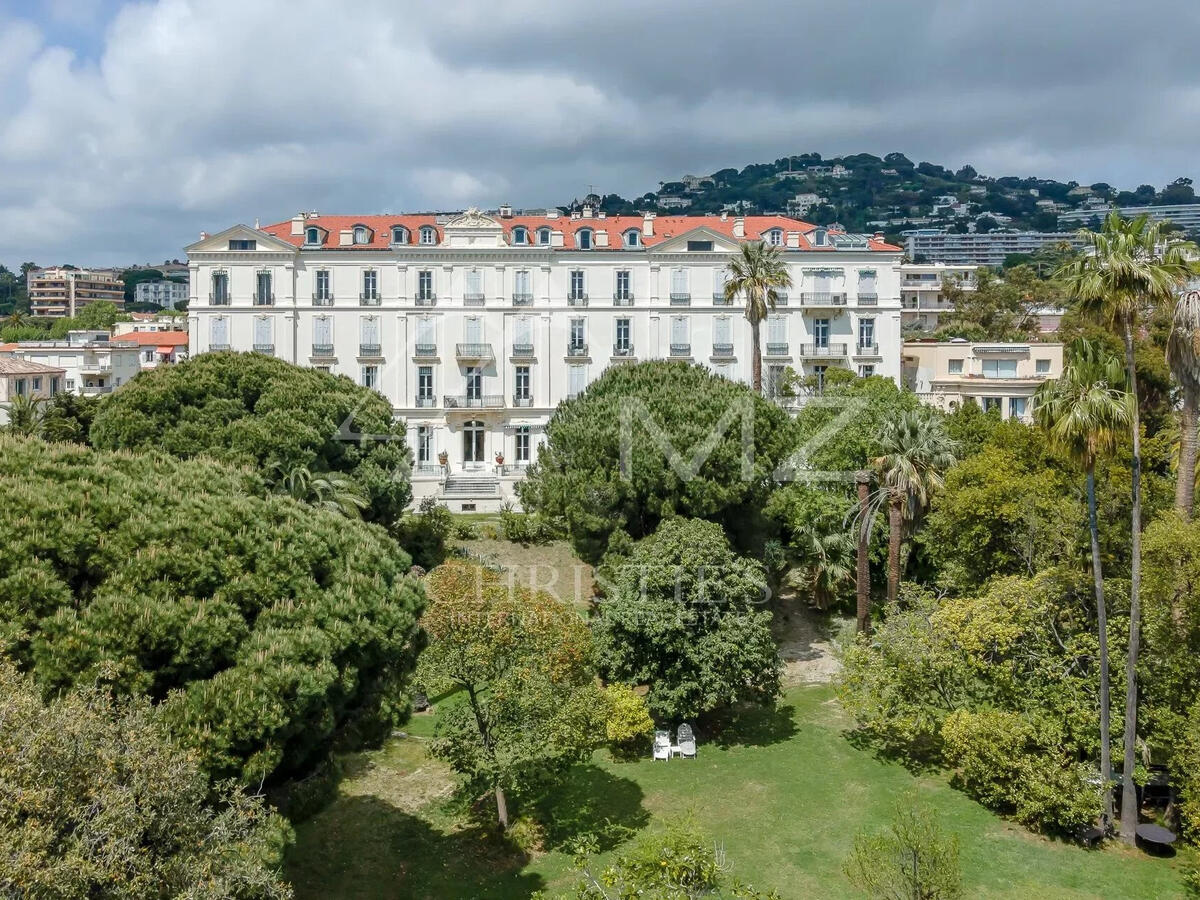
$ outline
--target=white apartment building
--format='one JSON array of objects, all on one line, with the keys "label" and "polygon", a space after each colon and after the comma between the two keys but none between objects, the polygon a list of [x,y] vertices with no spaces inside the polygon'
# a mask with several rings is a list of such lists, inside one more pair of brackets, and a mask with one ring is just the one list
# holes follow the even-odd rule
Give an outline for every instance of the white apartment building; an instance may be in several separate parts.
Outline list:
[{"label": "white apartment building", "polygon": [[8,424],[11,405],[19,397],[27,397],[44,401],[61,391],[65,374],[63,369],[21,359],[0,356],[0,425]]},{"label": "white apartment building", "polygon": [[1131,219],[1141,215],[1146,215],[1153,221],[1168,221],[1187,231],[1200,231],[1200,203],[1127,207],[1118,207],[1092,203],[1081,209],[1061,213],[1058,217],[1058,225],[1059,229],[1088,227],[1094,219],[1103,220],[1112,208],[1122,216]]},{"label": "white apartment building", "polygon": [[949,233],[936,229],[920,229],[905,233],[907,253],[911,259],[927,262],[941,262],[953,265],[984,265],[999,268],[1011,254],[1032,254],[1044,248],[1066,243],[1079,247],[1082,243],[1074,232],[1007,232],[997,231],[961,234]]},{"label": "white apartment building", "polygon": [[945,342],[929,341],[906,341],[903,346],[903,374],[905,386],[917,393],[921,400],[948,413],[970,400],[985,410],[997,409],[1002,417],[1030,421],[1033,396],[1038,386],[1048,379],[1060,377],[1063,367],[1063,344],[1056,343],[974,343],[959,339]]},{"label": "white apartment building", "polygon": [[407,425],[409,443],[415,450],[414,495],[443,497],[455,509],[490,509],[512,496],[513,484],[536,457],[540,435],[559,401],[579,393],[609,366],[637,360],[672,358],[702,364],[732,379],[750,379],[750,336],[740,300],[724,300],[726,263],[742,242],[762,240],[783,250],[794,286],[763,326],[764,378],[770,384],[789,366],[808,375],[839,365],[861,373],[900,378],[900,249],[874,237],[843,234],[781,216],[615,216],[550,213],[514,216],[506,207],[494,216],[471,210],[457,215],[329,216],[307,213],[257,230],[240,224],[187,247],[193,290],[189,307],[190,351],[253,350],[347,376],[384,394]]},{"label": "white apartment building", "polygon": [[88,395],[107,394],[136,376],[140,370],[139,347],[136,343],[111,339],[105,331],[70,331],[67,340],[25,341],[0,345],[0,356],[28,361],[63,370],[62,389],[67,392]]},{"label": "white apartment building", "polygon": [[974,291],[977,285],[976,274],[978,267],[973,265],[923,264],[906,263],[901,265],[902,317],[903,326],[924,331],[934,331],[938,326],[939,314],[952,311],[955,305],[944,296],[944,287],[952,281],[965,291]]},{"label": "white apartment building", "polygon": [[146,281],[136,283],[134,289],[134,298],[137,303],[153,303],[161,308],[174,309],[178,304],[187,300],[189,295],[189,287],[187,283],[168,280]]}]

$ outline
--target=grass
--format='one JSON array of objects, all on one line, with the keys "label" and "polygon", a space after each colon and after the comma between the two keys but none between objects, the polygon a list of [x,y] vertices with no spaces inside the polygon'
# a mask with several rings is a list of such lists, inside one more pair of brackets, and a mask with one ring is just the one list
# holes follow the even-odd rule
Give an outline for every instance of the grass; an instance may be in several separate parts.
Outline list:
[{"label": "grass", "polygon": [[594,828],[606,819],[638,830],[675,814],[690,812],[724,846],[736,874],[762,888],[775,887],[785,897],[857,898],[840,869],[859,828],[883,828],[896,798],[911,790],[934,807],[944,828],[959,835],[966,896],[973,898],[1166,898],[1182,896],[1178,859],[1152,858],[1116,845],[1096,852],[1038,837],[995,816],[950,787],[941,775],[916,775],[851,744],[844,735],[846,723],[829,685],[792,688],[776,712],[751,715],[716,742],[703,740],[697,761],[615,763],[603,752],[577,771],[544,811],[549,849],[529,857],[473,824],[444,801],[453,785],[452,773],[424,753],[433,716],[416,717],[404,738],[394,739],[380,751],[353,756],[336,800],[322,812],[299,826],[287,870],[299,898],[527,898],[534,890],[563,891],[571,885],[569,854],[560,847],[578,830]]}]

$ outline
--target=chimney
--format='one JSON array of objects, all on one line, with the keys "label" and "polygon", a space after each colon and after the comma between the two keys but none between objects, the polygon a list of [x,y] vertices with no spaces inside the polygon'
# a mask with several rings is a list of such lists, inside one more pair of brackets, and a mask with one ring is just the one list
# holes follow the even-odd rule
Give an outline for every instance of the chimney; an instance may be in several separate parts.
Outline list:
[{"label": "chimney", "polygon": [[884,234],[881,232],[874,232],[873,239],[880,242],[884,241]]},{"label": "chimney", "polygon": [[291,219],[291,236],[301,236],[304,232],[304,225],[306,218],[305,213],[299,213]]},{"label": "chimney", "polygon": [[799,241],[800,233],[796,231],[790,231],[786,233],[786,246],[789,248],[799,248]]},{"label": "chimney", "polygon": [[560,247],[560,248],[564,246],[564,235],[562,231],[556,230],[551,232],[551,247]]},{"label": "chimney", "polygon": [[594,233],[595,242],[597,247],[609,247],[609,236],[607,230],[599,230]]},{"label": "chimney", "polygon": [[571,220],[578,220],[581,216],[579,211],[573,210],[571,213]]},{"label": "chimney", "polygon": [[584,205],[582,208],[582,218],[586,218],[589,219],[593,217],[593,207],[590,205]]},{"label": "chimney", "polygon": [[745,224],[744,217],[739,216],[734,218],[733,223],[733,236],[737,238],[745,238]]},{"label": "chimney", "polygon": [[654,225],[655,214],[650,212],[644,213],[642,231],[643,236],[649,237],[654,235],[653,223]]},{"label": "chimney", "polygon": [[728,218],[728,211],[722,210],[720,214],[720,222],[726,222]]},{"label": "chimney", "polygon": [[499,207],[499,214],[501,218],[511,218],[513,213],[511,205],[504,204]]},{"label": "chimney", "polygon": [[200,240],[205,240],[209,236],[207,232],[205,231],[201,231],[200,234]]},{"label": "chimney", "polygon": [[606,212],[603,210],[599,210],[597,213],[597,219],[606,219]]},{"label": "chimney", "polygon": [[349,246],[353,244],[353,229],[342,229],[339,233],[339,246]]}]

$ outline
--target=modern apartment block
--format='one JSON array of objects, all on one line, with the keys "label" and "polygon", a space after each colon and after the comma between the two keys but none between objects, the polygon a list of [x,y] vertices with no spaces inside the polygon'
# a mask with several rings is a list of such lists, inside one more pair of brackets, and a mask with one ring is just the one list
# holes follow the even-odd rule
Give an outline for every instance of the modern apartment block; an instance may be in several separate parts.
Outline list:
[{"label": "modern apartment block", "polygon": [[946,286],[952,283],[965,291],[975,291],[977,265],[949,265],[944,263],[922,264],[905,263],[901,265],[902,323],[905,328],[933,331],[938,327],[939,315],[953,310],[954,306],[945,293]]},{"label": "modern apartment block", "polygon": [[750,379],[750,335],[740,299],[724,299],[726,265],[742,242],[761,240],[782,249],[794,284],[762,327],[765,381],[774,383],[789,365],[802,374],[822,374],[829,366],[900,378],[900,249],[875,236],[848,235],[780,216],[606,216],[597,213],[518,215],[504,207],[495,216],[472,210],[456,215],[328,216],[311,213],[259,229],[238,225],[187,247],[193,288],[188,317],[192,354],[225,349],[260,352],[345,375],[384,394],[407,425],[409,443],[415,450],[414,494],[444,497],[454,508],[495,508],[536,456],[540,435],[559,401],[577,395],[609,366],[649,358],[696,362],[732,379]]},{"label": "modern apartment block", "polygon": [[903,346],[903,377],[905,386],[917,393],[923,401],[948,413],[972,400],[985,410],[997,409],[1002,417],[1030,421],[1032,396],[1042,382],[1062,375],[1064,346],[1060,343],[974,343],[963,340],[945,341],[906,341]]},{"label": "modern apartment block", "polygon": [[1162,205],[1131,207],[1108,207],[1091,204],[1082,209],[1060,213],[1058,217],[1058,227],[1062,229],[1088,227],[1096,219],[1102,220],[1113,208],[1124,218],[1134,218],[1141,215],[1147,215],[1150,219],[1158,221],[1168,221],[1187,231],[1200,231],[1200,203],[1190,204]]},{"label": "modern apartment block", "polygon": [[26,278],[32,316],[60,318],[75,315],[83,307],[95,301],[108,301],[122,307],[124,303],[124,284],[116,274],[108,271],[59,268],[31,270]]},{"label": "modern apartment block", "polygon": [[1075,232],[998,232],[958,234],[932,229],[921,229],[905,234],[906,249],[910,259],[930,263],[1000,267],[1008,256],[1014,254],[1032,254],[1042,249],[1066,242],[1074,246],[1082,246]]},{"label": "modern apartment block", "polygon": [[138,282],[134,287],[134,298],[137,303],[153,303],[161,308],[174,309],[178,304],[187,300],[189,295],[189,287],[187,283],[168,280],[160,280],[147,282]]},{"label": "modern apartment block", "polygon": [[136,376],[140,370],[138,343],[111,339],[106,331],[70,331],[66,340],[25,341],[0,345],[0,358],[23,360],[63,370],[62,387],[64,391],[85,395],[107,394]]}]

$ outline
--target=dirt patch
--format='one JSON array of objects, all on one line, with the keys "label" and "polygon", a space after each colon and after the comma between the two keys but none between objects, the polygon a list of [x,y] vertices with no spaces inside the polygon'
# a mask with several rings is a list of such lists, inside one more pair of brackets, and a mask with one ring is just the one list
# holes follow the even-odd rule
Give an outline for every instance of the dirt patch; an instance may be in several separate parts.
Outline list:
[{"label": "dirt patch", "polygon": [[840,664],[835,652],[835,636],[843,625],[843,620],[835,616],[815,612],[797,604],[787,604],[786,608],[776,613],[774,631],[780,649],[779,654],[784,663],[784,685],[789,686],[801,684],[831,682],[840,670]]},{"label": "dirt patch", "polygon": [[500,539],[479,539],[455,542],[489,561],[504,567],[506,574],[514,579],[517,584],[546,591],[562,600],[583,607],[590,603],[594,591],[593,570],[591,566],[577,559],[566,540],[543,545],[524,545]]},{"label": "dirt patch", "polygon": [[456,784],[455,776],[448,765],[429,756],[425,739],[408,736],[391,740],[382,750],[370,753],[366,765],[352,777],[341,783],[340,792],[344,797],[366,796],[383,798],[394,807],[410,813],[416,813],[435,801],[444,800],[450,796]]}]

